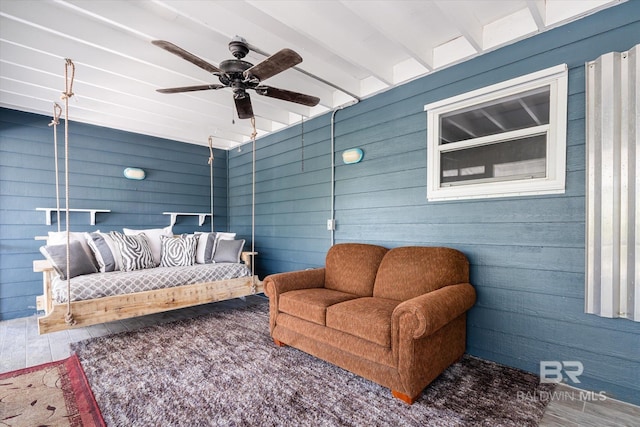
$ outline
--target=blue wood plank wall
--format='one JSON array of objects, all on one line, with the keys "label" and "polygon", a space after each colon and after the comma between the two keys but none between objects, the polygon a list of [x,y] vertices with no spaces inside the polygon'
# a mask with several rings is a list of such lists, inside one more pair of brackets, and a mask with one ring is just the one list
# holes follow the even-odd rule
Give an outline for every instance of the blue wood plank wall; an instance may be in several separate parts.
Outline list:
[{"label": "blue wood plank wall", "polygon": [[[122,231],[122,227],[133,228],[155,228],[169,226],[170,218],[161,212],[210,212],[210,176],[208,147],[178,142],[78,123],[70,121],[70,208],[110,209],[111,213],[97,213],[95,226],[89,226],[89,213],[71,213],[71,231],[110,230]],[[55,212],[51,226],[45,225],[45,214],[34,209],[38,207],[56,207],[53,131],[48,125],[51,121],[50,117],[0,108],[0,320],[35,314],[35,296],[42,294],[42,276],[32,271],[32,260],[43,258],[37,250],[44,242],[34,240],[34,236],[46,235],[48,231],[58,231]],[[216,150],[214,169],[214,223],[216,230],[227,230],[227,151]],[[197,217],[178,217],[173,233],[182,233],[211,230],[210,218],[200,228]],[[60,184],[64,186],[64,120],[57,129],[60,159]],[[132,181],[124,178],[123,171],[125,167],[139,167],[146,171],[146,180]],[[60,194],[64,208],[64,187]],[[63,212],[61,227],[65,229]]]},{"label": "blue wood plank wall", "polygon": [[[640,42],[640,1],[620,5],[401,86],[336,112],[336,242],[370,242],[390,247],[405,245],[443,245],[461,249],[471,261],[471,279],[478,292],[477,303],[468,316],[468,353],[537,373],[540,361],[580,361],[585,365],[579,388],[605,392],[610,396],[640,405],[640,323],[584,314],[585,238],[585,62],[611,51],[625,51]],[[567,183],[565,195],[442,202],[426,202],[426,104],[562,63],[569,65]],[[330,114],[314,119],[292,127],[257,141],[256,180],[256,234],[257,264],[260,275],[323,265],[325,254],[330,245],[330,232],[326,230],[326,221],[330,216]],[[229,153],[229,220],[232,228],[249,235],[251,214],[251,148],[247,144],[242,151]],[[353,146],[365,150],[362,163],[343,166],[339,153]]]}]

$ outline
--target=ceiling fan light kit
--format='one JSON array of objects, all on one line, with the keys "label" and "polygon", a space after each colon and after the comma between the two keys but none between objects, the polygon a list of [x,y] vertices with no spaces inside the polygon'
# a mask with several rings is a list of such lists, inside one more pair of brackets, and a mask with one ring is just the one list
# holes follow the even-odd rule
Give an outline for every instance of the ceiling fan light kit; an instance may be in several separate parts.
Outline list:
[{"label": "ceiling fan light kit", "polygon": [[206,90],[216,90],[226,88],[231,88],[239,119],[245,119],[254,117],[252,105],[248,89],[253,90],[259,95],[312,107],[317,105],[321,99],[317,97],[261,84],[263,81],[280,73],[302,62],[302,57],[293,50],[286,48],[275,53],[256,65],[242,59],[249,53],[249,45],[243,37],[235,36],[229,44],[229,49],[235,59],[223,60],[217,67],[181,48],[167,41],[159,40],[152,41],[153,44],[165,50],[186,60],[218,77],[220,84],[215,84],[157,89],[159,93],[177,93]]}]

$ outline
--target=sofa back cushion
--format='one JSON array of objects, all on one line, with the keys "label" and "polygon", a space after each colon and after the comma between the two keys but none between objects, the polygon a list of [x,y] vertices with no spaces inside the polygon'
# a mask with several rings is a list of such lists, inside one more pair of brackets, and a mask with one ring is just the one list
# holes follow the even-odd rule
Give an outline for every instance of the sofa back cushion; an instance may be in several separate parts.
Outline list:
[{"label": "sofa back cushion", "polygon": [[469,266],[468,261],[464,254],[454,249],[442,247],[398,247],[388,251],[384,257],[378,270],[375,282],[373,296],[395,300],[404,301],[449,285],[469,282]]},{"label": "sofa back cushion", "polygon": [[379,265],[388,249],[381,246],[367,244],[349,243],[343,243],[332,246],[327,253],[325,267],[325,288],[353,294],[360,296],[372,296],[373,292],[373,287]]}]

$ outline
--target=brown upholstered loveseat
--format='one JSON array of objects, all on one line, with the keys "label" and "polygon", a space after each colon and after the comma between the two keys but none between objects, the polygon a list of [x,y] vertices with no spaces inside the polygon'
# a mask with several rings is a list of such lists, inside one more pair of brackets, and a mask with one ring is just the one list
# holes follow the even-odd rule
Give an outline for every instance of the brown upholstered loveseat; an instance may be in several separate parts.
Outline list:
[{"label": "brown upholstered loveseat", "polygon": [[328,251],[324,268],[275,274],[264,278],[264,289],[270,300],[270,332],[276,344],[295,347],[391,389],[394,396],[411,405],[426,386],[464,353],[466,336],[466,312],[475,302],[475,290],[469,283],[469,270],[467,258],[457,250],[440,247],[400,247],[389,250],[377,245],[346,243],[335,245]]}]

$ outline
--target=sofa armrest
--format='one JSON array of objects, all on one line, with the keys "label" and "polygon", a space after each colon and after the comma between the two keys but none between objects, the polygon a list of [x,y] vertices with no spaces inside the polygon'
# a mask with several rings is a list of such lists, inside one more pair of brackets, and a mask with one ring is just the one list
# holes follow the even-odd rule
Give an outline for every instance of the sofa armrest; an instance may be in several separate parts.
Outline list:
[{"label": "sofa armrest", "polygon": [[272,333],[276,324],[276,320],[279,310],[279,296],[285,292],[302,289],[319,288],[324,287],[325,268],[317,268],[319,269],[304,270],[274,274],[266,277],[263,282],[264,293],[269,297],[270,332]]},{"label": "sofa armrest", "polygon": [[304,270],[289,272],[274,274],[267,276],[264,280],[264,285],[265,293],[270,298],[277,296],[285,292],[302,289],[319,288],[324,286],[324,282],[325,268],[318,268],[316,269]]},{"label": "sofa armrest", "polygon": [[393,329],[398,331],[400,326],[401,318],[404,318],[403,325],[408,319],[412,333],[412,338],[419,339],[432,334],[471,308],[476,300],[475,290],[468,282],[444,287],[439,289],[403,302],[397,306],[393,313],[392,318]]}]

